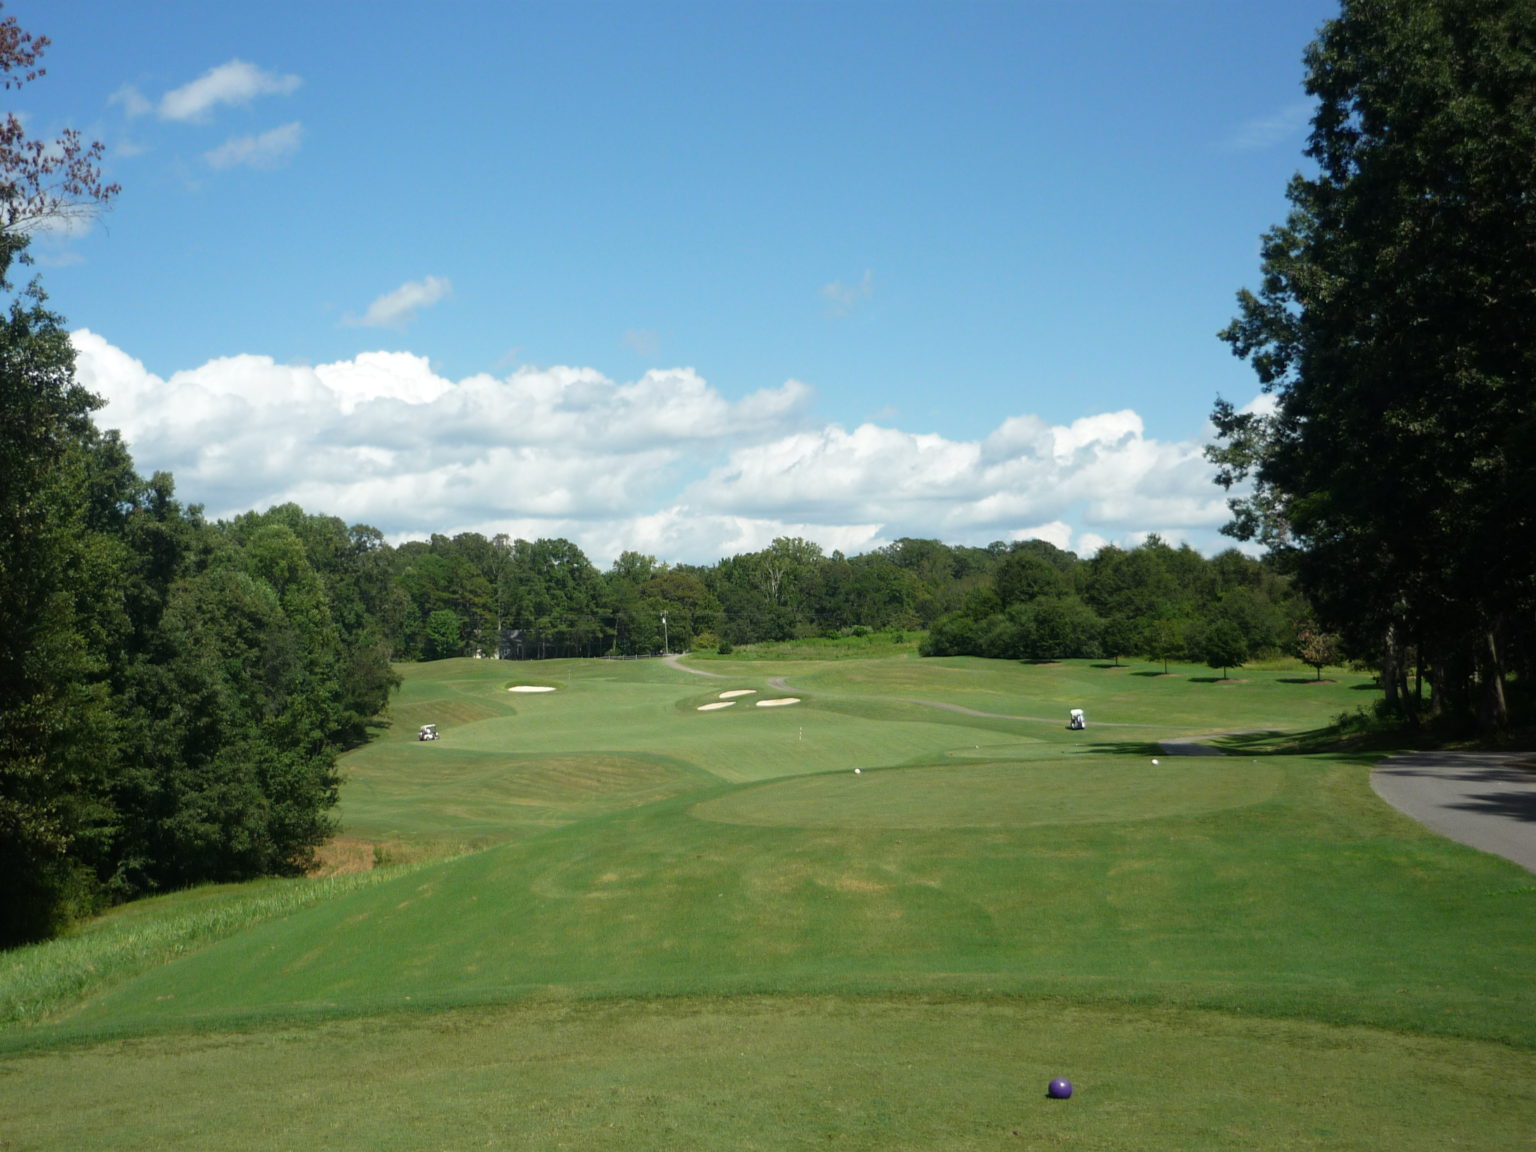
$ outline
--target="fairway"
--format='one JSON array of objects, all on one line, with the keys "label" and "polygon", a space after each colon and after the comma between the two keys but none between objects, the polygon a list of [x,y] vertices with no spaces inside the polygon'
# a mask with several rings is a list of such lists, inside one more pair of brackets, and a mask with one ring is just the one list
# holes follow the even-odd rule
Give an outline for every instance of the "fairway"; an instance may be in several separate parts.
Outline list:
[{"label": "fairway", "polygon": [[[368,860],[409,862],[361,875],[187,893],[124,908],[72,939],[1,956],[0,1139],[11,1147],[437,1147],[1276,1148],[1527,1148],[1536,1123],[1536,995],[1528,978],[1536,933],[1536,881],[1518,867],[1435,837],[1378,801],[1367,784],[1371,760],[1283,754],[1281,734],[1309,731],[1375,697],[1362,676],[1314,685],[1290,668],[1218,683],[1203,670],[899,658],[830,662],[553,662],[518,665],[466,660],[409,666],[388,729],[344,760],[343,834]],[[1183,737],[1223,743],[1221,732],[1248,732],[1221,756],[1165,757],[1157,743]],[[1072,1101],[1045,1100],[1045,1082],[1063,1074],[1078,1087]],[[1066,730],[1069,707],[1086,709],[1089,729]],[[431,722],[442,740],[414,739]]]},{"label": "fairway", "polygon": [[692,812],[700,818],[728,823],[811,828],[1020,828],[1054,824],[1115,823],[1208,813],[1265,801],[1278,790],[1283,776],[1273,765],[1246,759],[1234,764],[1203,756],[1189,763],[1166,758],[1156,766],[1145,760],[1082,757],[1043,765],[1019,763],[1020,749],[1014,748],[1008,761],[937,768],[890,769],[877,772],[826,774],[780,781],[699,803]]}]

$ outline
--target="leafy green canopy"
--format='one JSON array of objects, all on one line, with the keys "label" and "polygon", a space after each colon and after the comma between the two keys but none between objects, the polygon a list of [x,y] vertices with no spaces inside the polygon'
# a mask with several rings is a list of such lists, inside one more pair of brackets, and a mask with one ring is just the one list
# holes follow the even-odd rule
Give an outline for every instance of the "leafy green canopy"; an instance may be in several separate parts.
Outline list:
[{"label": "leafy green canopy", "polygon": [[1273,414],[1242,412],[1219,400],[1214,415],[1220,441],[1209,450],[1226,487],[1252,479],[1252,491],[1232,500],[1231,535],[1261,541],[1290,558],[1325,627],[1339,631],[1360,652],[1382,652],[1394,689],[1410,646],[1435,681],[1435,705],[1469,708],[1473,687],[1480,689],[1484,723],[1502,724],[1505,667],[1530,668],[1532,607],[1536,598],[1536,210],[1536,6],[1525,0],[1347,0],[1306,52],[1307,91],[1319,100],[1306,153],[1318,167],[1288,186],[1292,214],[1264,237],[1261,289],[1239,293],[1240,315],[1221,335],[1253,368],[1276,402]]},{"label": "leafy green canopy", "polygon": [[[0,122],[0,409],[0,947],[45,936],[103,900],[203,881],[299,870],[330,832],[338,751],[362,738],[366,721],[383,707],[393,678],[375,620],[382,611],[368,561],[378,536],[285,508],[215,527],[175,501],[170,476],[139,477],[118,435],[97,429],[91,415],[101,402],[76,381],[70,337],[35,280],[17,292],[7,277],[27,262],[27,237],[35,227],[100,210],[117,194],[99,175],[101,148],[71,132],[52,142],[32,139],[14,113]],[[0,19],[0,88],[16,88],[43,75],[37,64],[49,42]]]}]

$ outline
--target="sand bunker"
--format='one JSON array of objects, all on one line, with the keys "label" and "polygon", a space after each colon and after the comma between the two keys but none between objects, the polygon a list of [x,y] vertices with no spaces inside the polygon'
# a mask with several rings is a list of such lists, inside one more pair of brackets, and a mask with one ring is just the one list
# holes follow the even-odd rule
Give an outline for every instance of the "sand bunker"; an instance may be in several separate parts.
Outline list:
[{"label": "sand bunker", "polygon": [[730,690],[719,693],[719,698],[723,700],[733,699],[742,696],[755,694],[757,690],[747,689],[740,689],[736,690]]},{"label": "sand bunker", "polygon": [[719,701],[698,706],[698,711],[708,711],[728,708],[734,705],[735,701]]},{"label": "sand bunker", "polygon": [[557,690],[551,686],[524,685],[510,686],[507,690],[511,692],[526,693],[537,693],[552,692]]},{"label": "sand bunker", "polygon": [[797,704],[801,702],[799,698],[788,697],[772,699],[762,700],[756,702],[756,707],[773,707]]}]

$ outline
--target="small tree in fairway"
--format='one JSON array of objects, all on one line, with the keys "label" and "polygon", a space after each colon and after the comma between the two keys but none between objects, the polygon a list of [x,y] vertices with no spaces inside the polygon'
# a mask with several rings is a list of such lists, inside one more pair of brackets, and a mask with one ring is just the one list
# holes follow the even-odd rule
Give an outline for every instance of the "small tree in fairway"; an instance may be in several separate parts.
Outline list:
[{"label": "small tree in fairway", "polygon": [[1241,666],[1249,656],[1246,641],[1240,629],[1230,621],[1219,621],[1206,631],[1202,645],[1207,666],[1222,670],[1222,678],[1227,679],[1227,669]]},{"label": "small tree in fairway", "polygon": [[1185,654],[1183,630],[1177,621],[1163,618],[1153,620],[1148,626],[1143,634],[1143,653],[1149,660],[1163,663],[1164,674],[1168,674],[1168,664],[1171,659],[1180,658]]},{"label": "small tree in fairway", "polygon": [[1304,622],[1298,630],[1296,653],[1302,661],[1316,670],[1316,679],[1321,681],[1323,667],[1337,664],[1340,657],[1338,636],[1323,631],[1310,622]]}]

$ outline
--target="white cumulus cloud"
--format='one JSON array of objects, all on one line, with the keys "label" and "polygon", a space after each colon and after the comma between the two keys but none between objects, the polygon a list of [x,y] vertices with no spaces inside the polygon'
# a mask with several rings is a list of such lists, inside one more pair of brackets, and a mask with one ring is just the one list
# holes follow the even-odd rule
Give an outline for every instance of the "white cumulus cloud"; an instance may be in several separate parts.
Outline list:
[{"label": "white cumulus cloud", "polygon": [[286,163],[299,148],[302,136],[302,126],[297,122],[293,122],[257,135],[248,135],[230,139],[217,148],[205,153],[205,159],[212,168],[250,167],[260,169],[272,169]]},{"label": "white cumulus cloud", "polygon": [[353,326],[370,327],[400,327],[412,319],[419,310],[434,305],[450,293],[452,284],[448,279],[430,275],[419,281],[407,282],[375,299],[361,317],[347,317],[345,322]]},{"label": "white cumulus cloud", "polygon": [[1039,537],[1088,555],[1107,542],[1132,543],[1151,531],[1208,548],[1225,546],[1217,531],[1228,515],[1201,451],[1208,428],[1176,443],[1149,437],[1135,412],[1100,413],[1058,426],[1028,415],[1011,416],[981,440],[961,440],[869,423],[850,430],[812,420],[813,390],[794,379],[743,397],[728,397],[690,368],[657,369],[624,383],[582,366],[522,367],[505,376],[442,377],[420,355],[377,351],[319,366],[284,365],[261,355],[228,356],[161,378],[96,332],[74,332],[80,381],[107,400],[97,422],[122,430],[141,471],[173,471],[181,497],[219,518],[285,501],[377,527],[394,539],[463,531],[571,538],[599,565],[632,548],[666,559],[703,563],[765,546],[777,536],[800,536],[852,555],[907,535],[967,544]]},{"label": "white cumulus cloud", "polygon": [[[245,61],[234,59],[211,69],[198,79],[164,94],[158,105],[159,115],[164,119],[180,121],[201,121],[218,105],[245,105],[260,96],[291,94],[302,84],[300,77],[269,72]],[[130,113],[142,106],[129,95],[125,105]]]}]

